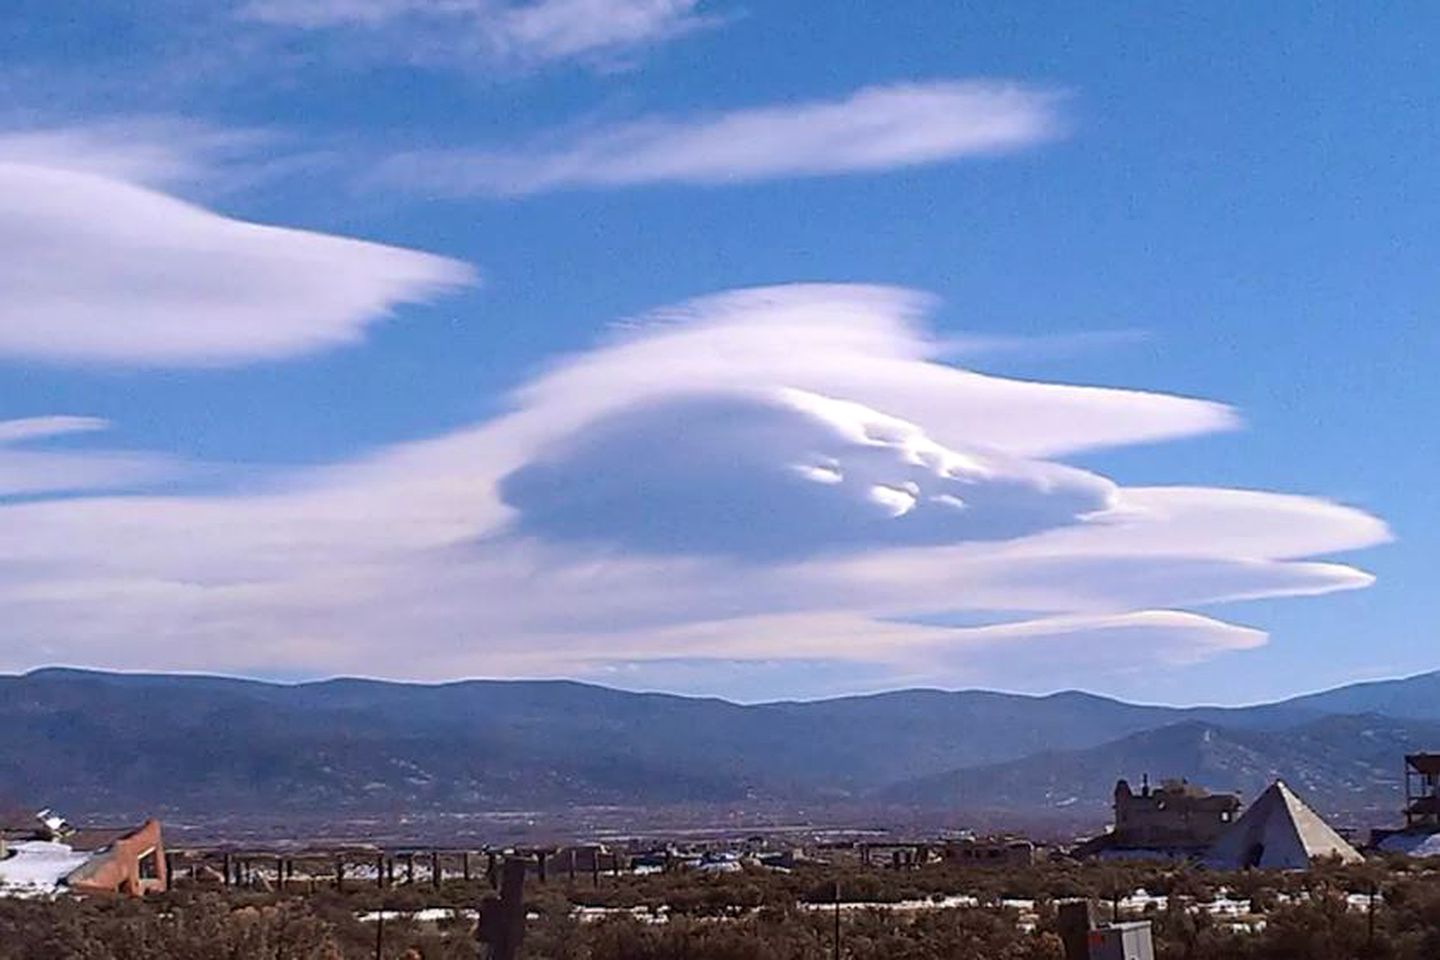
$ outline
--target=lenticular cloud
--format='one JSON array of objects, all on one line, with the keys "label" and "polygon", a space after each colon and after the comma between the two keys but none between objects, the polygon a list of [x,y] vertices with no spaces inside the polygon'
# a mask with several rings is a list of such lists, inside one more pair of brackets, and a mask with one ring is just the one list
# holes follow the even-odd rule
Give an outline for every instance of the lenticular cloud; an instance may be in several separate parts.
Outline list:
[{"label": "lenticular cloud", "polygon": [[1077,522],[1112,505],[1116,487],[1104,478],[1062,465],[1018,459],[996,451],[950,449],[931,440],[918,426],[859,405],[789,388],[756,394],[681,394],[618,412],[586,427],[501,481],[501,496],[519,512],[518,530],[544,537],[614,545],[657,553],[710,553],[754,560],[796,558],[840,550],[1011,539]]},{"label": "lenticular cloud", "polygon": [[552,428],[572,429],[598,416],[650,398],[683,392],[792,389],[855,403],[916,425],[938,444],[957,449],[978,447],[1030,458],[1047,458],[1089,450],[1158,441],[1233,429],[1239,420],[1224,404],[1160,393],[1024,381],[984,375],[943,362],[944,347],[926,329],[933,298],[913,290],[872,285],[798,284],[730,291],[654,311],[621,325],[613,341],[564,363],[517,391],[516,400],[528,422],[543,419]]},{"label": "lenticular cloud", "polygon": [[[810,285],[739,291],[693,301],[633,320],[597,348],[558,363],[514,392],[506,413],[463,430],[280,478],[259,492],[0,498],[0,540],[9,545],[0,581],[0,669],[57,661],[111,666],[438,678],[465,675],[659,676],[665,664],[796,664],[794,696],[894,683],[987,684],[1044,689],[1074,681],[1080,663],[1087,684],[1104,688],[1110,671],[1167,670],[1259,645],[1264,635],[1195,611],[1236,599],[1308,596],[1363,587],[1373,578],[1332,556],[1386,541],[1386,525],[1363,511],[1317,498],[1193,486],[1135,488],[1064,463],[1074,452],[1234,429],[1235,413],[1210,401],[1145,392],[1010,380],[953,367],[925,328],[929,297],[896,288]],[[46,436],[94,425],[81,419],[11,424],[11,444],[44,454]],[[805,685],[809,675],[864,677],[821,690]]]},{"label": "lenticular cloud", "polygon": [[0,292],[0,355],[37,360],[151,366],[224,365],[294,356],[359,340],[365,329],[399,303],[423,301],[474,279],[469,266],[440,257],[342,237],[238,221],[110,176],[37,162],[10,162],[0,161]]}]

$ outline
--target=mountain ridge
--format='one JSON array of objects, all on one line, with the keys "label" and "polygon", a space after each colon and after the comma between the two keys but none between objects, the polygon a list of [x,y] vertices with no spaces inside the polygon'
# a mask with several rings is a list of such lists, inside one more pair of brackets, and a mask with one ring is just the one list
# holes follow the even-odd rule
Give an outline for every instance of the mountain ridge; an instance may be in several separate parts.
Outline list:
[{"label": "mountain ridge", "polygon": [[[29,793],[44,803],[225,812],[264,810],[463,810],[603,805],[896,802],[961,809],[967,804],[1008,804],[1018,811],[1049,808],[1043,772],[1048,766],[1105,773],[1084,776],[1083,802],[1100,809],[1108,798],[1110,773],[1129,764],[1128,775],[1182,773],[1196,730],[1208,729],[1231,758],[1214,769],[1295,770],[1305,766],[1285,743],[1294,738],[1336,761],[1314,766],[1318,794],[1343,796],[1387,753],[1429,743],[1440,746],[1440,706],[1428,709],[1426,690],[1440,687],[1440,673],[1360,684],[1250,707],[1170,707],[1126,702],[1080,690],[1033,695],[980,690],[904,690],[820,700],[740,704],[718,698],[631,692],[569,680],[464,680],[422,684],[342,677],[292,684],[192,674],[119,673],[52,667],[0,678],[0,794]],[[1384,706],[1390,688],[1400,717],[1378,709],[1354,712],[1388,719],[1331,729],[1323,723],[1353,707]],[[944,789],[945,777],[962,786],[974,770],[988,771],[994,790]],[[1344,742],[1363,728],[1375,733],[1362,748]],[[1369,785],[1366,805],[1384,800],[1384,784]]]},{"label": "mountain ridge", "polygon": [[1087,804],[1098,814],[1108,806],[1110,790],[1119,778],[1134,780],[1142,774],[1164,775],[1254,799],[1269,783],[1281,778],[1323,809],[1348,813],[1394,814],[1401,804],[1399,762],[1402,753],[1440,745],[1440,721],[1399,719],[1378,714],[1330,715],[1281,730],[1228,727],[1201,720],[1189,720],[1134,734],[1096,747],[1067,751],[1050,751],[999,764],[966,768],[889,786],[881,793],[886,800],[922,806],[951,806],[976,809],[1002,809],[1044,805],[1057,807]]}]

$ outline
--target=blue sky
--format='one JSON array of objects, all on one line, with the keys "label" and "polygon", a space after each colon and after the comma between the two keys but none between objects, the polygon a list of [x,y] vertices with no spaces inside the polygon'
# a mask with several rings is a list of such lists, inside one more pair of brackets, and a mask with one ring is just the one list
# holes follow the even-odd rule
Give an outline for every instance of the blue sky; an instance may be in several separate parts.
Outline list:
[{"label": "blue sky", "polygon": [[[921,685],[1094,690],[1145,700],[1247,702],[1358,679],[1431,669],[1436,444],[1425,418],[1434,404],[1437,105],[1428,60],[1434,21],[1419,4],[1317,11],[1310,5],[1046,4],[738,4],[676,0],[152,0],[147,4],[22,1],[0,49],[0,308],[0,535],[13,549],[0,566],[0,669],[57,663],[272,676],[562,676],[755,700]],[[1096,394],[1043,384],[1095,385],[1129,392]]]}]

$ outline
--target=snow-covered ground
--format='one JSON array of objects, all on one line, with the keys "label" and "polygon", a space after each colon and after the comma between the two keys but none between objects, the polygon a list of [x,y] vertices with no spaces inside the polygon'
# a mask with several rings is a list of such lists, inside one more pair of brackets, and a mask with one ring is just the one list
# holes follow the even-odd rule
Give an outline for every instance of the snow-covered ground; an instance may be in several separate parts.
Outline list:
[{"label": "snow-covered ground", "polygon": [[663,906],[652,909],[646,906],[637,906],[632,908],[581,906],[577,906],[571,913],[577,920],[588,923],[614,916],[627,915],[642,923],[653,924],[662,924],[668,922],[670,914],[669,907]]},{"label": "snow-covered ground", "polygon": [[1440,856],[1440,834],[1423,834],[1397,833],[1386,837],[1380,842],[1379,847],[1382,851],[1403,854],[1418,858]]},{"label": "snow-covered ground", "polygon": [[438,908],[425,908],[414,911],[382,910],[365,912],[357,914],[357,919],[362,922],[373,923],[382,919],[386,921],[405,920],[421,923],[436,923],[441,921],[454,919],[473,920],[478,919],[478,911],[473,909]]},{"label": "snow-covered ground", "polygon": [[66,844],[47,841],[22,841],[10,845],[11,855],[0,861],[0,895],[21,896],[53,893],[58,887],[61,880],[88,860],[91,854],[75,851]]},{"label": "snow-covered ground", "polygon": [[[1230,891],[1222,888],[1211,901],[1186,899],[1185,910],[1194,913],[1208,913],[1234,931],[1253,932],[1264,929],[1265,918],[1251,914],[1250,900],[1232,896]],[[838,906],[841,912],[877,911],[888,913],[914,913],[945,909],[982,907],[982,900],[972,895],[957,894],[920,899],[895,901],[842,901]],[[671,908],[662,905],[654,908],[646,906],[623,907],[575,906],[571,915],[582,922],[593,922],[610,917],[625,915],[644,923],[663,924],[671,919]],[[361,922],[374,922],[382,917],[386,920],[405,919],[421,922],[434,922],[450,918],[475,919],[477,911],[429,908],[411,912],[375,911],[356,914]],[[1123,919],[1132,919],[1168,909],[1169,898],[1139,889],[1121,899],[1119,905]],[[1016,912],[1018,928],[1032,931],[1037,925],[1036,901],[1028,899],[1003,899],[996,906]],[[1370,908],[1369,894],[1349,894],[1347,900],[1350,910],[1363,911]],[[837,905],[832,902],[803,902],[796,905],[801,909],[822,912],[834,911]],[[755,914],[754,908],[737,910],[723,917],[708,918],[716,921]],[[1294,897],[1278,893],[1276,900],[1281,903],[1303,901],[1309,898],[1303,893]],[[1102,916],[1108,917],[1109,901],[1096,903]]]}]

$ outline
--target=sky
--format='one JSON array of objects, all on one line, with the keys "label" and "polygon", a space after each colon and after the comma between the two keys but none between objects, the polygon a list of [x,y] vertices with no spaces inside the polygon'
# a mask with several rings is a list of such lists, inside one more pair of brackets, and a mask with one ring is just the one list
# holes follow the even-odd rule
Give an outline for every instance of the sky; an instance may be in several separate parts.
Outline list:
[{"label": "sky", "polygon": [[0,61],[0,671],[55,665],[216,673],[292,681],[345,674],[430,681],[470,677],[554,677],[747,701],[820,697],[916,686],[1045,692],[1076,688],[1152,703],[1252,703],[1358,680],[1435,670],[1437,401],[1440,105],[1431,64],[1440,34],[1428,5],[947,2],[747,4],[733,0],[11,0]]}]

